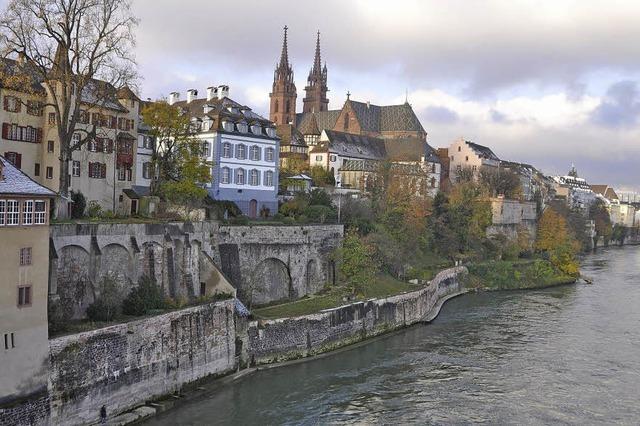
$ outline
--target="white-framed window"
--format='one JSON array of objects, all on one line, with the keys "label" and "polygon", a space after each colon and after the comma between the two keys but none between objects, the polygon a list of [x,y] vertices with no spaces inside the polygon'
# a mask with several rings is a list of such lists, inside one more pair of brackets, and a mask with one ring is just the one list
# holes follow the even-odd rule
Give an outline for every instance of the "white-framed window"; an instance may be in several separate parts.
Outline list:
[{"label": "white-framed window", "polygon": [[151,162],[144,162],[143,165],[143,171],[142,169],[144,179],[150,179],[151,177]]},{"label": "white-framed window", "polygon": [[234,127],[234,126],[233,122],[227,120],[223,120],[222,123],[223,129],[228,132],[229,132],[233,131]]},{"label": "white-framed window", "polygon": [[23,200],[22,217],[22,224],[25,225],[32,225],[33,223],[33,217],[34,201],[32,200],[25,200],[24,202]]},{"label": "white-framed window", "polygon": [[6,200],[7,211],[6,218],[6,223],[8,226],[17,225],[19,224],[19,202],[16,200]]},{"label": "white-framed window", "polygon": [[315,160],[317,162],[321,162],[323,160],[323,156],[321,155],[316,155]]},{"label": "white-framed window", "polygon": [[275,152],[273,148],[267,148],[265,154],[265,160],[268,161],[274,161],[274,152]]},{"label": "white-framed window", "polygon": [[246,159],[246,146],[242,144],[238,144],[236,147],[236,158],[239,159]]},{"label": "white-framed window", "polygon": [[240,168],[236,170],[236,178],[235,183],[239,185],[244,185],[245,181],[245,173],[244,169]]},{"label": "white-framed window", "polygon": [[274,174],[273,171],[269,171],[271,170],[267,171],[266,171],[264,175],[264,185],[267,186],[271,187],[274,186],[273,179]]},{"label": "white-framed window", "polygon": [[30,247],[25,247],[20,249],[20,266],[28,266],[32,264],[32,248]]},{"label": "white-framed window", "polygon": [[255,145],[250,148],[250,159],[254,161],[260,161],[261,153],[261,148]]},{"label": "white-framed window", "polygon": [[223,167],[221,170],[221,183],[224,184],[229,184],[231,180],[231,170],[227,167]]},{"label": "white-framed window", "polygon": [[[81,138],[81,134],[79,133],[74,133],[72,137],[72,143],[71,141],[72,146],[74,146],[80,142]],[[77,150],[80,150],[80,147],[78,147]]]},{"label": "white-framed window", "polygon": [[251,125],[251,130],[253,134],[257,134],[261,135],[262,133],[262,126],[258,125],[260,124],[256,124],[252,126]]},{"label": "white-framed window", "polygon": [[6,201],[4,200],[0,200],[0,226],[4,226],[5,224],[6,203]]},{"label": "white-framed window", "polygon": [[46,179],[53,179],[53,167],[51,166],[47,166],[46,168],[45,175]]},{"label": "white-framed window", "polygon": [[73,160],[72,163],[72,176],[77,177],[81,176],[80,175],[80,171],[81,167],[80,165],[80,161]]},{"label": "white-framed window", "polygon": [[36,225],[46,224],[47,211],[46,210],[46,201],[42,200],[36,200],[35,202],[35,206],[34,221]]},{"label": "white-framed window", "polygon": [[209,157],[211,153],[211,146],[209,142],[208,141],[204,141],[202,144],[202,155],[205,157]]},{"label": "white-framed window", "polygon": [[330,157],[330,161],[333,162],[335,162],[337,158],[335,155],[331,155]]},{"label": "white-framed window", "polygon": [[243,133],[247,133],[248,129],[248,127],[246,123],[238,123],[237,126],[239,132]]},{"label": "white-framed window", "polygon": [[229,143],[224,142],[222,148],[222,157],[227,158],[231,158],[232,154],[232,145]]},{"label": "white-framed window", "polygon": [[123,181],[126,179],[126,169],[123,167],[118,167],[117,170],[117,174],[118,180]]},{"label": "white-framed window", "polygon": [[249,184],[253,186],[258,186],[260,183],[260,174],[258,170],[254,169],[250,171],[249,180]]}]

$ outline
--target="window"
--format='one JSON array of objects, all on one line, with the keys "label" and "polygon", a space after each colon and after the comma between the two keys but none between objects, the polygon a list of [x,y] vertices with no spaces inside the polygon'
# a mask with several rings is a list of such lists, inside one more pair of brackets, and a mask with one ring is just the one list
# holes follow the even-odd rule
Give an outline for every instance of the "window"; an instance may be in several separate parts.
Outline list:
[{"label": "window", "polygon": [[236,146],[236,158],[239,159],[245,159],[246,157],[246,149],[245,145],[241,144],[240,144]]},{"label": "window", "polygon": [[72,175],[75,177],[79,177],[80,175],[80,161],[78,161],[74,160],[72,163]]},{"label": "window", "polygon": [[226,167],[224,167],[222,168],[221,177],[221,183],[224,184],[229,184],[231,175],[230,173],[230,169]]},{"label": "window", "polygon": [[261,151],[260,147],[256,146],[252,146],[250,150],[250,159],[254,161],[259,161],[261,156]]},{"label": "window", "polygon": [[277,113],[279,112],[279,102],[276,98],[274,106],[274,112]]},{"label": "window", "polygon": [[18,289],[18,307],[23,307],[30,306],[31,304],[31,286],[19,286]]},{"label": "window", "polygon": [[105,138],[104,141],[104,152],[109,154],[113,153],[114,149],[114,142],[113,140],[109,138]]},{"label": "window", "polygon": [[5,139],[26,142],[36,143],[40,143],[42,136],[42,129],[36,128],[29,126],[18,126],[17,124],[7,123],[2,123],[2,137]]},{"label": "window", "polygon": [[20,266],[27,266],[32,264],[32,248],[30,247],[20,248]]},{"label": "window", "polygon": [[19,202],[16,200],[7,200],[6,203],[7,209],[6,220],[6,224],[10,226],[19,224]]},{"label": "window", "polygon": [[337,158],[335,155],[331,155],[330,157],[330,161],[333,162],[335,162]]},{"label": "window", "polygon": [[12,332],[10,333],[5,333],[4,336],[4,342],[5,350],[7,350],[11,348],[15,348],[15,346],[14,333]]},{"label": "window", "polygon": [[53,167],[51,166],[47,166],[46,169],[46,179],[53,179]]},{"label": "window", "polygon": [[461,148],[459,145],[458,150],[458,152],[461,152]]},{"label": "window", "polygon": [[18,169],[21,169],[21,154],[14,152],[5,152],[5,158]]},{"label": "window", "polygon": [[465,156],[465,161],[468,162],[469,161],[469,157],[467,156]]},{"label": "window", "polygon": [[74,133],[72,137],[71,145],[74,146],[76,146],[77,144],[76,150],[80,150],[80,146],[79,146],[81,139],[81,135],[78,133]]},{"label": "window", "polygon": [[51,125],[55,125],[56,123],[56,116],[55,112],[52,112],[48,114],[48,124]]},{"label": "window", "polygon": [[22,224],[25,225],[32,225],[33,223],[33,212],[34,204],[33,200],[25,200],[27,201],[23,201],[22,218]]},{"label": "window", "polygon": [[210,150],[211,144],[210,146],[209,142],[206,141],[202,143],[202,152],[203,156],[208,157],[209,157],[211,153]]},{"label": "window", "polygon": [[14,112],[20,112],[21,108],[21,99],[14,96],[5,96],[4,101],[4,107],[5,111]]},{"label": "window", "polygon": [[433,176],[431,179],[431,187],[434,188],[435,188],[436,179]]},{"label": "window", "polygon": [[97,150],[97,145],[95,139],[92,139],[88,141],[87,146],[87,150],[91,152],[96,152]]},{"label": "window", "polygon": [[267,186],[271,187],[274,186],[273,179],[273,171],[267,171],[265,172],[264,181],[264,185]]},{"label": "window", "polygon": [[42,200],[36,200],[35,202],[35,206],[34,221],[36,225],[39,225],[46,224],[47,211],[46,206],[46,201]]},{"label": "window", "polygon": [[254,169],[252,170],[251,170],[249,178],[249,184],[253,186],[257,186],[260,184],[260,180],[259,171]]},{"label": "window", "polygon": [[225,143],[223,144],[222,153],[222,157],[226,158],[230,158],[231,156],[231,144],[227,143]]},{"label": "window", "polygon": [[236,181],[235,183],[239,185],[243,185],[245,180],[244,169],[240,168],[241,169],[237,169],[236,174]]},{"label": "window", "polygon": [[4,226],[5,224],[5,219],[6,205],[6,201],[4,200],[0,200],[0,226]]},{"label": "window", "polygon": [[127,168],[126,171],[127,181],[131,181],[132,179],[132,170],[131,168]]},{"label": "window", "polygon": [[119,167],[117,170],[117,174],[118,180],[123,181],[125,180],[125,175],[126,171],[124,167]]},{"label": "window", "polygon": [[85,110],[80,110],[79,115],[79,122],[82,124],[88,124],[89,122],[89,113]]},{"label": "window", "polygon": [[323,160],[323,156],[321,155],[316,155],[315,160],[317,162],[321,162]]},{"label": "window", "polygon": [[106,178],[106,164],[97,162],[89,162],[89,177],[92,178]]},{"label": "window", "polygon": [[344,119],[344,121],[343,126],[345,131],[349,129],[349,113],[346,113]]},{"label": "window", "polygon": [[144,162],[143,165],[143,178],[146,179],[150,179],[151,177],[151,163],[149,162]]},{"label": "window", "polygon": [[52,140],[48,140],[47,143],[47,152],[52,153],[54,152],[54,141]]},{"label": "window", "polygon": [[34,175],[36,176],[40,176],[40,165],[39,163],[35,163],[34,168]]},{"label": "window", "polygon": [[266,151],[265,156],[265,160],[268,161],[274,161],[274,149],[272,148],[267,148]]}]

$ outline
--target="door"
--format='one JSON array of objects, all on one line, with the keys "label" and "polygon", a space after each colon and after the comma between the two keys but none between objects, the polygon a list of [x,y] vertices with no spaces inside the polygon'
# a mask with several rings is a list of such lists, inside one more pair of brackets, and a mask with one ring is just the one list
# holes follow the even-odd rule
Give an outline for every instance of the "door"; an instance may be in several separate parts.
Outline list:
[{"label": "door", "polygon": [[249,204],[249,217],[252,218],[256,218],[257,216],[257,202],[254,198],[254,200],[251,200]]},{"label": "door", "polygon": [[131,199],[131,215],[134,215],[138,213],[138,200],[133,199],[132,201]]}]

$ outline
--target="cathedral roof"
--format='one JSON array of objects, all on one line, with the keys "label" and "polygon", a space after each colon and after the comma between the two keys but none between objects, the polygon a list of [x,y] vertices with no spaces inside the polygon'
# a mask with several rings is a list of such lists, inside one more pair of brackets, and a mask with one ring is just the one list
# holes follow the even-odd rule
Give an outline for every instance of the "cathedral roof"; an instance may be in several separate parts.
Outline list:
[{"label": "cathedral roof", "polygon": [[[371,132],[401,131],[426,132],[412,108],[410,104],[380,106],[368,103],[351,100],[347,100],[345,106],[349,103],[356,116],[362,131]],[[319,112],[305,113],[296,114],[296,124],[299,130],[304,134],[318,134],[325,129],[333,129],[342,109]],[[316,120],[316,125],[314,128],[312,120]]]},{"label": "cathedral roof", "polygon": [[385,139],[385,146],[389,160],[394,161],[404,161],[419,162],[424,157],[427,162],[440,163],[440,160],[435,150],[426,142],[422,139],[411,137],[409,138]]},{"label": "cathedral roof", "polygon": [[380,160],[386,157],[385,143],[383,139],[362,135],[353,134],[324,129],[324,136],[327,138],[321,137],[321,142],[312,149],[310,153],[319,152],[332,152],[342,156],[364,159]]},{"label": "cathedral roof", "polygon": [[276,133],[281,139],[280,145],[283,146],[290,145],[303,146],[307,146],[302,133],[291,124],[286,124],[282,125],[278,125],[276,128]]}]

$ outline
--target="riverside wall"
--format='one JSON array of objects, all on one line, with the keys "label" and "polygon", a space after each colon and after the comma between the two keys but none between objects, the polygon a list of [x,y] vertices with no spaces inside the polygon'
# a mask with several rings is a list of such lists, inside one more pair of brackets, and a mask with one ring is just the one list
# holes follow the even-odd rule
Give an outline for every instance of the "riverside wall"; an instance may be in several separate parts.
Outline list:
[{"label": "riverside wall", "polygon": [[250,322],[247,327],[248,341],[246,355],[250,364],[259,365],[307,357],[326,352],[428,319],[444,298],[464,291],[460,277],[468,272],[464,266],[441,271],[428,285],[417,291],[385,298],[355,303],[309,315],[291,318]]},{"label": "riverside wall", "polygon": [[235,367],[235,345],[234,300],[227,300],[219,302],[193,307],[124,324],[57,338],[50,340],[49,398],[50,402],[50,423],[67,425],[86,424],[100,421],[100,408],[104,405],[109,416],[134,408],[152,399],[177,391],[185,384],[210,375],[227,373]]}]

